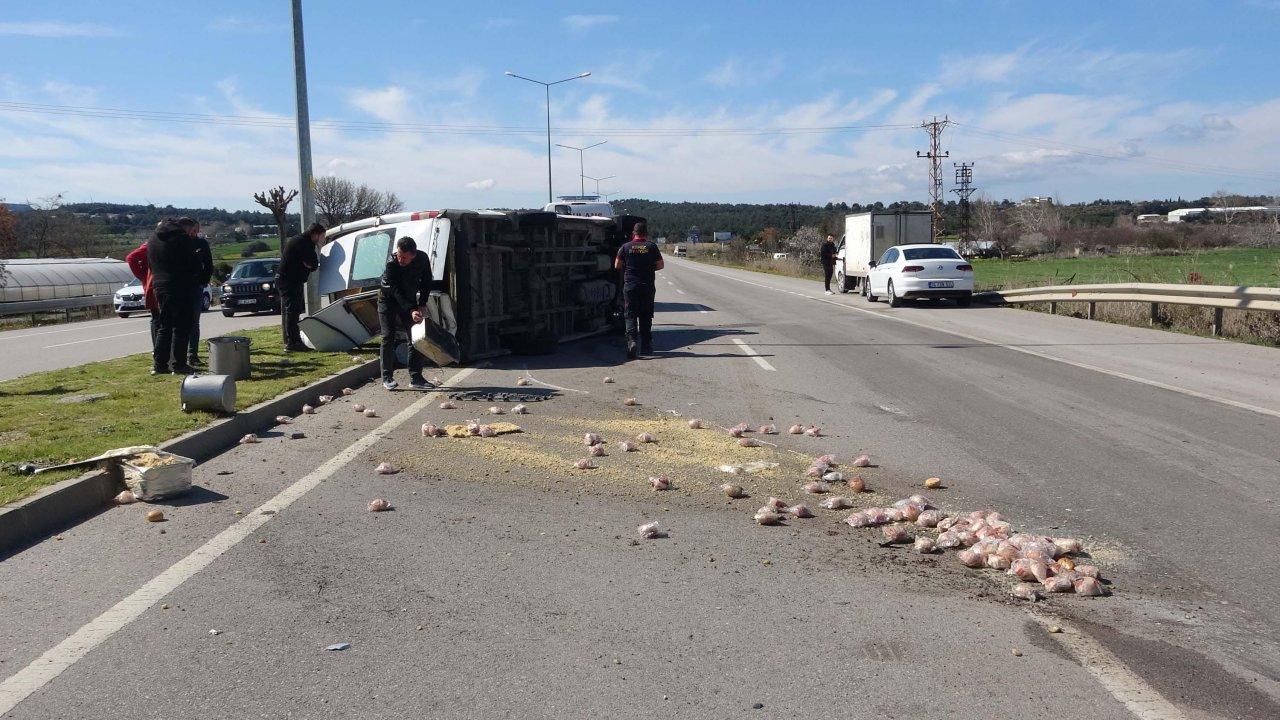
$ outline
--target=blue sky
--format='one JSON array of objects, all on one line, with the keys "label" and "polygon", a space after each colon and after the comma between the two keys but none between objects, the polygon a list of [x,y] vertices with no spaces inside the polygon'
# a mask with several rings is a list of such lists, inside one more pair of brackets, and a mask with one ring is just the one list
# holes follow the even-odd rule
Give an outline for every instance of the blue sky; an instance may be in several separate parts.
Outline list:
[{"label": "blue sky", "polygon": [[[397,191],[413,207],[535,206],[546,199],[542,88],[503,76],[505,70],[549,80],[591,70],[592,76],[553,89],[554,141],[574,145],[610,141],[587,154],[586,175],[619,177],[602,183],[602,191],[669,200],[808,202],[924,199],[928,169],[914,151],[926,147],[920,120],[945,113],[958,122],[943,135],[952,160],[976,162],[975,183],[993,198],[1053,194],[1069,202],[1097,198],[1197,197],[1216,191],[1280,194],[1280,92],[1275,77],[1280,0],[1222,0],[1218,2],[836,2],[456,3],[305,0],[315,172],[342,175]],[[165,2],[0,2],[0,196],[16,202],[64,191],[67,199],[249,207],[251,192],[274,184],[296,185],[289,1]],[[577,192],[577,154],[555,149],[556,192]],[[194,114],[199,122],[143,120],[84,108]],[[831,132],[812,128],[888,126]]]}]

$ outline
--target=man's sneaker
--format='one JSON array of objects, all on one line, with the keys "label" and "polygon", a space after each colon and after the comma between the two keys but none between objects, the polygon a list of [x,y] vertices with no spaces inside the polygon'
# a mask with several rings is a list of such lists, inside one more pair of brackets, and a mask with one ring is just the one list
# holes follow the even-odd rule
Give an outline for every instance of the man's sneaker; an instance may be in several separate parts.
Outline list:
[{"label": "man's sneaker", "polygon": [[419,390],[424,390],[433,389],[435,386],[429,382],[424,378],[411,378],[410,383],[411,388]]},{"label": "man's sneaker", "polygon": [[825,292],[826,295],[832,295],[834,294],[833,291],[827,290]]},{"label": "man's sneaker", "polygon": [[383,384],[384,389],[389,390],[387,391],[395,390],[399,387],[398,382],[393,379],[388,380],[384,380],[382,384]]},{"label": "man's sneaker", "polygon": [[626,343],[627,353],[627,357],[630,361],[636,359],[638,354],[638,347],[634,339],[628,336]]},{"label": "man's sneaker", "polygon": [[173,367],[173,374],[184,375],[191,375],[195,374],[195,370],[191,367],[187,365]]},{"label": "man's sneaker", "polygon": [[150,372],[151,375],[158,375],[171,374],[171,370],[167,368],[153,368]]}]

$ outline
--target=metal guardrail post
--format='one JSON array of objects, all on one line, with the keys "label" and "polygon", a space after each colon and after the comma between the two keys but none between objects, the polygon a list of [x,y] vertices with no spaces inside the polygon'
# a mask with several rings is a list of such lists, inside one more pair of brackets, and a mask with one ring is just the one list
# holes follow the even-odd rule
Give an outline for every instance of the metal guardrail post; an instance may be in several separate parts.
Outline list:
[{"label": "metal guardrail post", "polygon": [[1049,310],[1050,314],[1057,314],[1057,307],[1058,303],[1056,301],[1052,301],[1048,304],[1051,306]]},{"label": "metal guardrail post", "polygon": [[1159,303],[1151,302],[1150,307],[1149,324],[1153,326],[1157,324],[1159,317]]},{"label": "metal guardrail post", "polygon": [[1094,320],[1096,316],[1096,302],[1091,301],[1087,303],[1087,319]]},{"label": "metal guardrail post", "polygon": [[1212,325],[1212,334],[1215,336],[1221,336],[1223,332],[1224,308],[1213,308]]}]

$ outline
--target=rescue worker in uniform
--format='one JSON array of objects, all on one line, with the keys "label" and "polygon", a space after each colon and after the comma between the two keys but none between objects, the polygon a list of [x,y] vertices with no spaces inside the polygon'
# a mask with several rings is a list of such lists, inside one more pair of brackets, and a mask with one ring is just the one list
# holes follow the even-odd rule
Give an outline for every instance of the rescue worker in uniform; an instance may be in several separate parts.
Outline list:
[{"label": "rescue worker in uniform", "polygon": [[648,239],[646,223],[641,222],[634,226],[631,240],[620,247],[615,259],[615,268],[623,273],[624,316],[627,336],[627,359],[634,359],[640,354],[648,355],[652,353],[652,323],[656,288],[655,272],[664,268],[664,261],[657,245]]}]

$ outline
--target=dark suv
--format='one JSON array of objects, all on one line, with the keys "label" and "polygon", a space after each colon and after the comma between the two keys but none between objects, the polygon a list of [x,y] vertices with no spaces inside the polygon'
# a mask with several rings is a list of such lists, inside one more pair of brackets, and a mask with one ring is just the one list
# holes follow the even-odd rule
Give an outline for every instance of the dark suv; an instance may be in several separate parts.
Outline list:
[{"label": "dark suv", "polygon": [[232,317],[237,311],[246,312],[263,312],[280,313],[279,295],[276,286],[276,273],[281,261],[278,258],[244,260],[237,265],[222,286],[221,300],[223,316]]}]

